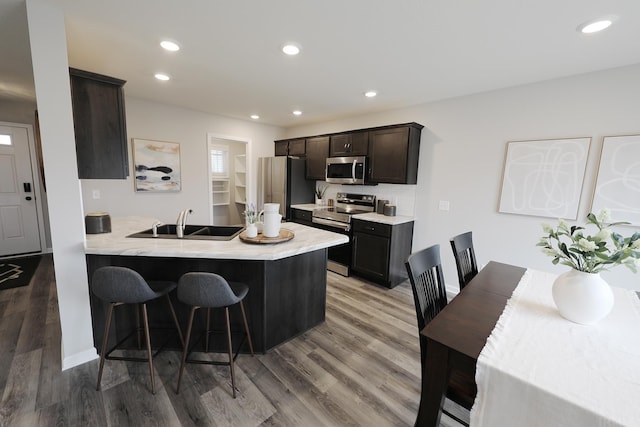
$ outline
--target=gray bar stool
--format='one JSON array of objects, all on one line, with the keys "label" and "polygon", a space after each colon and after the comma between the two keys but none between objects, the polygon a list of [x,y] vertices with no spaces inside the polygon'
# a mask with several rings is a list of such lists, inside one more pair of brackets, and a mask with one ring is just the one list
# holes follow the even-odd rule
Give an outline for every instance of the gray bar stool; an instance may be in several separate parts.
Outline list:
[{"label": "gray bar stool", "polygon": [[[243,303],[244,298],[248,292],[248,285],[241,283],[229,283],[221,276],[215,273],[199,272],[185,273],[179,280],[178,289],[178,299],[182,302],[192,306],[188,324],[182,360],[180,368],[176,392],[179,393],[182,376],[186,362],[194,363],[229,366],[231,375],[233,398],[236,398],[234,364],[244,340],[239,345],[234,356],[232,344],[229,311],[229,307],[239,303],[243,319],[246,336],[251,354],[253,356],[253,348]],[[226,331],[229,362],[224,362],[186,359],[193,349],[189,349],[189,345],[195,313],[199,308],[207,308],[207,313],[205,337],[205,351],[208,351],[208,344],[210,312],[210,308],[224,308],[226,319]]]},{"label": "gray bar stool", "polygon": [[[153,357],[159,353],[162,347],[153,355],[151,351],[147,310],[146,304],[151,301],[162,297],[166,297],[181,342],[184,347],[184,340],[173,306],[168,294],[177,287],[177,283],[169,281],[146,281],[139,273],[126,267],[106,266],[97,269],[93,274],[91,286],[92,292],[100,299],[109,303],[107,318],[101,349],[100,363],[96,389],[100,391],[102,373],[105,359],[144,362],[148,362],[151,381],[152,394],[155,394],[155,385],[153,365]],[[136,328],[107,351],[107,344],[114,307],[125,304],[136,304]],[[138,347],[140,347],[140,333],[142,329],[139,324],[139,315],[140,307],[142,308],[143,320],[143,326],[146,342],[147,358],[122,357],[109,355],[115,350],[134,333],[138,334]]]}]

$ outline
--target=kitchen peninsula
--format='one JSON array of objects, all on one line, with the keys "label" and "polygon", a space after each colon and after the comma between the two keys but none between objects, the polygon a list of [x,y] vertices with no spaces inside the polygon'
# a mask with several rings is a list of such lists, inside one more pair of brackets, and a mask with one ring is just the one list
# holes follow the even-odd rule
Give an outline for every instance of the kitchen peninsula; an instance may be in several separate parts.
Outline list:
[{"label": "kitchen peninsula", "polygon": [[[151,227],[158,220],[146,217],[117,217],[112,219],[112,233],[87,235],[85,246],[89,279],[97,268],[108,265],[129,267],[137,271],[148,280],[178,280],[182,274],[192,271],[205,271],[218,273],[230,281],[245,282],[250,288],[245,301],[254,347],[257,352],[265,352],[323,322],[325,318],[327,248],[348,242],[346,236],[293,223],[284,223],[282,227],[290,230],[296,235],[291,241],[275,244],[247,244],[236,237],[227,241],[144,238],[132,238],[126,236]],[[101,301],[91,295],[91,308],[93,323],[94,342],[99,351],[107,311]],[[123,308],[116,311],[110,345],[123,337],[130,326],[135,325],[135,317],[131,311]],[[170,331],[172,322],[164,304],[160,301],[149,306],[151,323],[160,324]],[[180,324],[186,325],[188,309],[172,296]],[[241,330],[238,313],[232,312],[232,327]],[[219,319],[212,314],[212,329],[216,329]],[[196,324],[202,329],[204,322],[196,320]]]}]

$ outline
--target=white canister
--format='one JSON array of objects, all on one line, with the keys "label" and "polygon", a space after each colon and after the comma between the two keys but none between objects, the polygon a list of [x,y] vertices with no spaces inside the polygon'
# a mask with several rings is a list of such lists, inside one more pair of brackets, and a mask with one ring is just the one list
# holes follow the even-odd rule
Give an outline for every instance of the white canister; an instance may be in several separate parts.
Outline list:
[{"label": "white canister", "polygon": [[264,206],[263,211],[266,213],[271,212],[275,213],[279,213],[279,209],[280,205],[279,203],[265,203]]},{"label": "white canister", "polygon": [[263,237],[278,237],[280,232],[280,226],[282,218],[282,215],[272,212],[264,212]]}]

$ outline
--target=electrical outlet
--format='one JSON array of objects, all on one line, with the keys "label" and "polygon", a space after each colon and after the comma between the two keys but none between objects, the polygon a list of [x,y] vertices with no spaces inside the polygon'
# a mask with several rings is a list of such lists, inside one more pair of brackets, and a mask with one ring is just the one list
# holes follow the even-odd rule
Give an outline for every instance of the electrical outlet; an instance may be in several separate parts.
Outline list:
[{"label": "electrical outlet", "polygon": [[100,190],[94,189],[92,192],[92,198],[95,199],[100,199],[101,197]]},{"label": "electrical outlet", "polygon": [[449,211],[450,209],[450,202],[441,200],[440,202],[439,200],[439,210],[442,211]]}]

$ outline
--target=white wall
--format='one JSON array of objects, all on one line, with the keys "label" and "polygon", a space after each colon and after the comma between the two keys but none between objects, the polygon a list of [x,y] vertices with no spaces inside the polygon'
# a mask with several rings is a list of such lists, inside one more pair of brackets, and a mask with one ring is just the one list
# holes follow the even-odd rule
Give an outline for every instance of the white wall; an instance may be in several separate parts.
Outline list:
[{"label": "white wall", "polygon": [[[493,260],[560,273],[567,267],[551,265],[551,260],[535,246],[542,234],[541,223],[555,223],[555,219],[498,213],[498,206],[507,141],[590,136],[592,140],[579,210],[578,221],[583,222],[591,206],[603,136],[615,135],[640,134],[640,65],[622,68],[426,104],[413,107],[288,130],[285,138],[414,121],[423,124],[415,208],[414,251],[439,242],[443,259],[445,279],[450,286],[457,286],[457,276],[449,241],[452,236],[470,230],[474,232],[474,244],[479,264]],[[623,266],[602,275],[612,285],[640,290],[640,274],[635,275]],[[438,210],[439,200],[450,201],[451,209],[447,212]],[[639,227],[624,227],[619,230],[626,236],[632,234]]]},{"label": "white wall", "polygon": [[[247,158],[252,160],[248,176],[256,177],[257,157],[274,156],[274,140],[281,138],[282,128],[222,117],[125,96],[126,122],[129,141],[129,160],[131,176],[125,180],[82,180],[83,205],[85,213],[96,211],[106,211],[112,216],[135,215],[153,216],[164,222],[174,223],[181,209],[190,208],[194,210],[189,219],[189,223],[208,224],[210,220],[210,208],[209,203],[207,134],[212,133],[217,136],[250,141],[247,148]],[[181,174],[182,188],[181,192],[155,193],[138,193],[134,191],[133,157],[131,147],[131,138],[148,139],[181,143]],[[100,191],[100,199],[92,199],[94,189]],[[255,183],[251,188],[250,199],[255,200]]]}]

